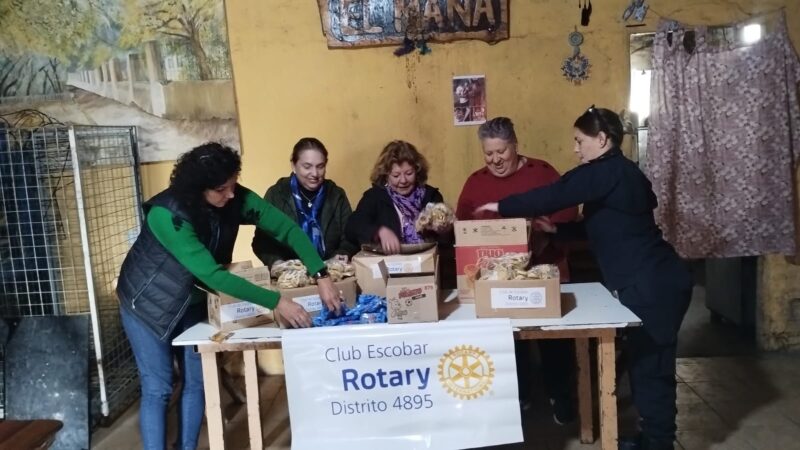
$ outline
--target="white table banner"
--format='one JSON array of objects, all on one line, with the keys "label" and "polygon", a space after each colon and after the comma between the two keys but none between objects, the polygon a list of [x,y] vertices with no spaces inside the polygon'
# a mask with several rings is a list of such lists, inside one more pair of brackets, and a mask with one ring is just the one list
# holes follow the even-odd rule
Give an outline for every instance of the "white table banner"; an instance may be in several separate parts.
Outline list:
[{"label": "white table banner", "polygon": [[509,319],[485,319],[424,324],[372,325],[346,326],[285,331],[282,342],[291,425],[293,449],[359,450],[460,449],[519,442],[523,440],[519,407],[512,328]]}]

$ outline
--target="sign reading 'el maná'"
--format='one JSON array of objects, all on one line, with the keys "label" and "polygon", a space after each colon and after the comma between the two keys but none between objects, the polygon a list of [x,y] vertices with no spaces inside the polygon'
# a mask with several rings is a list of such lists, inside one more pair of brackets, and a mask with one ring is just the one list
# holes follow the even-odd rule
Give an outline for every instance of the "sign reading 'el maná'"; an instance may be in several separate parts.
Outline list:
[{"label": "sign reading 'el man\u00e1'", "polygon": [[509,35],[509,25],[508,0],[318,0],[324,33],[328,41],[329,47],[343,47],[389,45],[400,43],[407,37],[414,39],[424,38],[429,41],[442,42],[465,39],[476,39],[492,42],[507,39]]}]

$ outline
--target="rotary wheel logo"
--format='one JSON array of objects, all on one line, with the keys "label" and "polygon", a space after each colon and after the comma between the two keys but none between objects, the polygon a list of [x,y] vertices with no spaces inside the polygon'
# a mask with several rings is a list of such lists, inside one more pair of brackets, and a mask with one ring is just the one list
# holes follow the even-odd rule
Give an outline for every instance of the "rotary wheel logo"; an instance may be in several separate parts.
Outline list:
[{"label": "rotary wheel logo", "polygon": [[450,395],[466,400],[475,399],[485,394],[491,386],[494,376],[494,366],[488,354],[479,348],[469,345],[461,345],[448,350],[440,359],[438,367],[439,380]]}]

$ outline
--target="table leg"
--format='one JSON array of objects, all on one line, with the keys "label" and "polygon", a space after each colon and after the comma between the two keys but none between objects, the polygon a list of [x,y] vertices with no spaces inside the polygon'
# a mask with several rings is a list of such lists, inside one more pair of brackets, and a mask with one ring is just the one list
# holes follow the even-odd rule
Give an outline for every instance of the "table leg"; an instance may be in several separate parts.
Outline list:
[{"label": "table leg", "polygon": [[588,338],[576,338],[575,343],[577,362],[578,402],[580,433],[580,442],[586,444],[590,444],[594,442],[594,436],[592,410],[591,369]]},{"label": "table leg", "polygon": [[206,414],[209,438],[210,450],[224,450],[224,446],[223,425],[221,407],[219,376],[217,361],[217,353],[213,352],[201,352],[206,406]]},{"label": "table leg", "polygon": [[259,450],[263,449],[263,444],[261,424],[259,404],[260,400],[256,364],[256,350],[245,350],[243,354],[245,374],[246,396],[248,423],[248,427],[250,439],[250,448]]},{"label": "table leg", "polygon": [[615,332],[611,332],[605,333],[598,338],[598,367],[600,411],[601,447],[604,450],[617,450],[618,443],[617,408],[615,390],[616,383],[615,352]]}]

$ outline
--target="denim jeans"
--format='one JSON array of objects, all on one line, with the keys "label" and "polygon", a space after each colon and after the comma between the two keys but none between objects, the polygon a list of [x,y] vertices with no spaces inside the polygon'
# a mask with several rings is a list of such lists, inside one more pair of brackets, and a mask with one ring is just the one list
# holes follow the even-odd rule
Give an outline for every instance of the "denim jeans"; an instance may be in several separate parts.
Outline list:
[{"label": "denim jeans", "polygon": [[166,448],[166,415],[173,388],[173,358],[177,357],[183,386],[178,409],[179,420],[178,441],[175,448],[182,450],[196,449],[205,407],[202,372],[200,356],[190,347],[174,347],[170,344],[173,338],[205,318],[205,304],[190,306],[168,341],[162,341],[138,318],[123,308],[120,308],[122,323],[136,359],[141,382],[140,431],[144,450],[162,450]]}]

